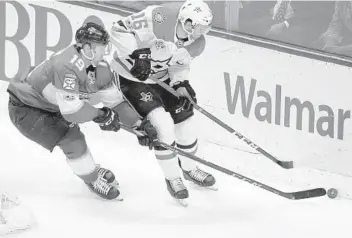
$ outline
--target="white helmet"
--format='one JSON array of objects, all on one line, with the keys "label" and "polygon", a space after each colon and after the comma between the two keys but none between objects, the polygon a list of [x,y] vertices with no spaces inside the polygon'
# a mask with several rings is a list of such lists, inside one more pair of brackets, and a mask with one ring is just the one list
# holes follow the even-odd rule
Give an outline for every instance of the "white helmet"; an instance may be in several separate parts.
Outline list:
[{"label": "white helmet", "polygon": [[211,10],[208,5],[204,2],[200,0],[187,0],[182,6],[180,9],[178,18],[183,25],[184,25],[187,20],[191,20],[192,21],[192,25],[194,26],[199,24],[207,26],[211,24],[212,23],[213,15]]}]

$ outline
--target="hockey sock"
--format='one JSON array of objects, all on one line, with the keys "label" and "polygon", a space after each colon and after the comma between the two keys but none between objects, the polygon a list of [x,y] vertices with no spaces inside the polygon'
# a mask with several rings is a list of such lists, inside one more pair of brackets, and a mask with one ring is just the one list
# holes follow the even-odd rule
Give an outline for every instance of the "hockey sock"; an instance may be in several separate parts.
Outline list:
[{"label": "hockey sock", "polygon": [[67,162],[68,164],[76,175],[86,182],[93,182],[97,180],[98,176],[97,165],[96,165],[92,156],[88,148],[87,150],[81,157],[73,159],[68,159],[67,157]]},{"label": "hockey sock", "polygon": [[[180,177],[180,173],[177,156],[176,153],[173,152],[157,146],[155,149],[155,155],[160,166],[164,174],[165,178],[169,179],[173,179],[179,177]],[[173,145],[175,144],[174,142]]]},{"label": "hockey sock", "polygon": [[[157,130],[159,139],[163,142],[174,146],[175,144],[174,124],[170,114],[165,111],[163,107],[159,107],[150,112],[147,116],[151,123]],[[160,146],[155,146],[155,155],[161,168],[163,171],[165,178],[169,179],[173,179],[181,176],[180,174],[177,157],[176,153],[168,150]]]},{"label": "hockey sock", "polygon": [[[197,168],[197,163],[184,156],[180,155],[179,154],[179,158],[181,162],[181,166],[183,170],[189,171]],[[192,144],[184,145],[178,143],[177,146],[178,148],[183,150],[184,151],[189,153],[194,154],[197,152],[198,144],[196,139]]]},{"label": "hockey sock", "polygon": [[161,167],[163,171],[165,178],[169,180],[174,179],[180,177],[180,170],[178,165],[178,161],[176,157],[175,158],[168,160],[158,160],[159,164]]},{"label": "hockey sock", "polygon": [[[192,154],[196,154],[198,146],[196,133],[194,128],[195,128],[194,118],[193,116],[182,122],[175,125],[175,131],[177,146],[180,149]],[[183,170],[189,171],[195,169],[196,169],[197,163],[184,156],[180,155],[179,154],[179,158],[181,162],[181,166]]]}]

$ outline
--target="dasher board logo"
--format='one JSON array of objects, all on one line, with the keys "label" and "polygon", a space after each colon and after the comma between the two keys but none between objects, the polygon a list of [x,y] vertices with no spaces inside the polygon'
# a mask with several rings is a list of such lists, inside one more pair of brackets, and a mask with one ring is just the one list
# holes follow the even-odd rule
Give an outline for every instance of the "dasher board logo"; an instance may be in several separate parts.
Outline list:
[{"label": "dasher board logo", "polygon": [[[273,90],[267,91],[257,87],[260,81],[253,79],[247,80],[248,84],[245,83],[246,81],[244,77],[239,75],[231,78],[229,73],[225,72],[224,75],[226,96],[228,111],[231,114],[240,114],[247,118],[254,118],[259,121],[289,128],[293,127],[297,130],[304,131],[324,137],[336,138],[340,140],[344,140],[346,123],[351,123],[351,110],[337,108],[324,104],[317,105],[313,102],[308,100],[302,100],[301,98],[284,95],[284,87],[281,85],[274,85]],[[231,80],[235,81],[234,85],[231,84]]]}]

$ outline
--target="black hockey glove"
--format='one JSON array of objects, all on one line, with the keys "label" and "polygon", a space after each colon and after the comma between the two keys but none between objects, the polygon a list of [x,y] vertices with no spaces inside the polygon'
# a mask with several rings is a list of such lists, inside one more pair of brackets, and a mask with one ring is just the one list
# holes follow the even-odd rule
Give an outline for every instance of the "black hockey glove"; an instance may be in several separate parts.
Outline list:
[{"label": "black hockey glove", "polygon": [[150,122],[149,120],[145,119],[144,119],[141,124],[139,128],[137,128],[137,131],[144,132],[145,135],[141,136],[137,136],[138,140],[140,145],[144,146],[148,146],[151,151],[154,147],[155,146],[159,144],[158,135],[156,130]]},{"label": "black hockey glove", "polygon": [[176,105],[177,107],[181,107],[184,109],[182,110],[188,111],[193,109],[193,106],[190,100],[188,99],[191,98],[195,103],[197,102],[196,98],[196,94],[194,90],[189,83],[188,79],[184,81],[176,83],[173,87],[176,91],[182,95],[182,96],[178,98]]},{"label": "black hockey glove", "polygon": [[151,72],[151,50],[148,48],[141,48],[143,49],[138,49],[134,51],[133,52],[130,56],[131,59],[135,60],[133,67],[130,69],[130,73],[136,78],[141,81],[143,81],[147,80]]},{"label": "black hockey glove", "polygon": [[103,111],[103,115],[101,116],[99,116],[93,120],[96,123],[100,125],[101,130],[108,131],[113,131],[117,132],[120,128],[120,122],[118,114],[111,109],[107,107],[103,107],[103,108],[99,109]]}]

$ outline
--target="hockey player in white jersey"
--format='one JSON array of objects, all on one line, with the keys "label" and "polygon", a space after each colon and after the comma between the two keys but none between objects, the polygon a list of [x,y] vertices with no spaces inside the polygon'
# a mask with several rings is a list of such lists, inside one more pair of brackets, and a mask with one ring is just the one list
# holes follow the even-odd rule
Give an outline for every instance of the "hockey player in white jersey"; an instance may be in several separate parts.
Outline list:
[{"label": "hockey player in white jersey", "polygon": [[[114,23],[111,33],[111,41],[117,48],[111,66],[113,70],[119,74],[120,88],[124,95],[141,117],[146,118],[151,122],[158,132],[159,140],[166,143],[177,147],[189,153],[196,153],[198,145],[197,136],[193,131],[195,126],[193,116],[193,107],[187,97],[191,97],[196,102],[196,95],[188,79],[191,59],[201,54],[205,46],[205,35],[210,31],[213,15],[207,4],[201,1],[187,1],[179,9],[165,6],[151,6],[138,13],[133,14]],[[175,199],[184,201],[189,195],[188,191],[181,178],[180,167],[184,178],[202,187],[213,187],[215,179],[212,175],[199,168],[197,164],[185,157],[173,153],[156,144],[155,148],[155,155],[164,173],[168,191]],[[174,96],[156,83],[154,79],[163,81],[184,96],[178,98]],[[140,144],[149,145],[148,140],[140,140]]]},{"label": "hockey player in white jersey", "polygon": [[0,192],[0,236],[3,235],[21,231],[31,228],[36,222],[34,215],[30,209],[22,203],[20,201],[17,197],[11,196],[7,194]]}]

